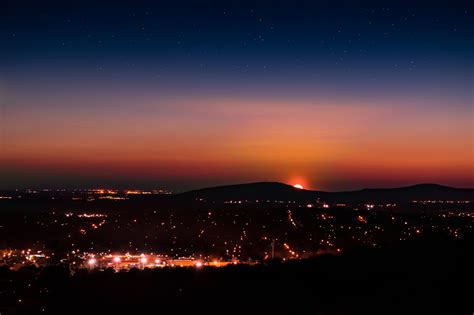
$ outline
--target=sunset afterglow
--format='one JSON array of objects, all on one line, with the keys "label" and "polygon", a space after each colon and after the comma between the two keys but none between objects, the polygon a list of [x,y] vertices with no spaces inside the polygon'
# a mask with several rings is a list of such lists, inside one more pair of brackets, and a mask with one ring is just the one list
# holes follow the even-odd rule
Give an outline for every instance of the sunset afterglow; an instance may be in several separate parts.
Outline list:
[{"label": "sunset afterglow", "polygon": [[[371,14],[359,8],[343,10],[342,15],[360,14],[361,20],[346,19],[343,29],[337,19],[341,12],[325,9],[328,15],[315,20],[309,12],[277,10],[275,14],[301,17],[294,20],[279,20],[280,27],[272,27],[275,18],[264,10],[258,12],[263,21],[241,19],[247,9],[218,25],[219,33],[213,31],[213,23],[220,23],[219,13],[201,8],[197,10],[210,16],[197,30],[191,19],[181,19],[177,39],[160,38],[161,27],[175,25],[162,10],[154,10],[153,16],[128,29],[117,16],[106,13],[106,22],[93,20],[85,24],[95,29],[96,37],[83,32],[82,19],[64,19],[70,12],[59,6],[39,19],[34,8],[19,10],[16,14],[36,24],[34,28],[22,28],[18,19],[8,24],[10,49],[1,52],[0,95],[2,99],[0,173],[0,187],[60,186],[75,187],[149,187],[164,186],[177,190],[248,181],[290,181],[293,177],[304,176],[303,186],[316,189],[334,190],[431,182],[460,186],[472,186],[474,182],[474,137],[471,76],[472,61],[465,52],[470,23],[464,13],[456,16],[457,30],[445,29],[449,23],[428,23],[413,33],[412,20],[399,24],[405,14],[395,13],[394,19],[382,19],[370,29]],[[445,40],[438,53],[426,48]],[[252,35],[261,26],[265,35]],[[180,12],[179,7],[169,9],[172,15]],[[327,25],[322,30],[315,21]],[[42,42],[32,48],[31,41]],[[55,21],[66,24],[56,28]],[[378,32],[387,27],[387,35]]]}]

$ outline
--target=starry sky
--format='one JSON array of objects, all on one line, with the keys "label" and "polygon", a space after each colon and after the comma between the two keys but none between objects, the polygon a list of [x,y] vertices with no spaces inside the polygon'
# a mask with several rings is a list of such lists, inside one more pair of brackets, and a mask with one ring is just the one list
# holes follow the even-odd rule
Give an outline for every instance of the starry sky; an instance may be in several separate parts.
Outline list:
[{"label": "starry sky", "polygon": [[7,1],[0,4],[0,188],[53,187],[169,188],[178,191],[205,186],[257,181],[279,181],[291,184],[301,183],[307,188],[333,191],[371,187],[389,187],[428,182],[464,187],[474,187],[474,116],[473,112],[474,16],[471,1],[93,1]]}]

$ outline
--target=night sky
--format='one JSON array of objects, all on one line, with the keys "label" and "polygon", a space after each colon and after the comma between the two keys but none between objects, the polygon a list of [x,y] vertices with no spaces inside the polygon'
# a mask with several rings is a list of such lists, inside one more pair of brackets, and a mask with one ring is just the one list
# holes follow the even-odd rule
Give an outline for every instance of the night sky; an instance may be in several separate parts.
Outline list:
[{"label": "night sky", "polygon": [[474,12],[470,1],[248,1],[173,1],[87,2],[7,1],[0,5],[0,188],[63,187],[169,188],[175,190],[252,181],[279,181],[324,190],[336,190],[394,186],[428,182],[464,187],[474,186],[474,116],[473,112]]}]

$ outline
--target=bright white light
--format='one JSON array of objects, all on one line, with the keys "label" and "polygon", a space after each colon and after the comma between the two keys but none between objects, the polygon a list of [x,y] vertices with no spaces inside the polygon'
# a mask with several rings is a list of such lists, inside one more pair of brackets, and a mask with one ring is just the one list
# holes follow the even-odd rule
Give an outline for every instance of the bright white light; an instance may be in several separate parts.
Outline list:
[{"label": "bright white light", "polygon": [[147,262],[147,258],[146,257],[142,257],[141,259],[140,257],[140,261],[142,264],[146,264]]},{"label": "bright white light", "polygon": [[203,266],[202,262],[198,261],[198,263],[197,261],[195,265],[198,269],[199,268]]},{"label": "bright white light", "polygon": [[299,189],[303,189],[304,187],[300,184],[296,184],[292,187]]},{"label": "bright white light", "polygon": [[121,262],[121,258],[117,256],[118,257],[114,257],[113,260],[116,264],[117,263]]},{"label": "bright white light", "polygon": [[96,263],[96,259],[94,258],[92,258],[88,260],[88,264],[90,265],[94,265]]},{"label": "bright white light", "polygon": [[156,259],[155,262],[156,264],[160,264],[161,262],[161,260],[160,259]]}]

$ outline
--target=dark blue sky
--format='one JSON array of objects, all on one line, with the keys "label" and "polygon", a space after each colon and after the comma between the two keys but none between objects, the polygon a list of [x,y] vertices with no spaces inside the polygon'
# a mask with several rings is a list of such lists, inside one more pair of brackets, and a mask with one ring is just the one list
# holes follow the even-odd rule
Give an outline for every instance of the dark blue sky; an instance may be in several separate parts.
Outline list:
[{"label": "dark blue sky", "polygon": [[102,58],[122,61],[134,57],[150,59],[175,57],[192,60],[233,59],[268,60],[274,62],[285,60],[314,63],[315,56],[326,62],[351,62],[395,56],[407,60],[422,57],[426,60],[452,57],[466,61],[473,52],[472,31],[473,26],[472,11],[468,1],[412,1],[408,2],[366,1],[168,1],[99,2],[76,1],[77,5],[72,5],[68,2],[34,1],[7,1],[2,11],[2,33],[7,49],[2,49],[4,56],[19,61],[23,58],[98,59]]},{"label": "dark blue sky", "polygon": [[[74,73],[76,77],[100,77],[105,71],[109,81],[121,76],[142,78],[136,83],[142,87],[162,77],[186,83],[198,76],[213,86],[217,83],[238,88],[241,81],[268,82],[272,87],[276,84],[304,86],[313,80],[344,90],[367,86],[373,94],[372,84],[406,88],[417,82],[421,89],[439,83],[435,77],[441,70],[449,75],[441,86],[465,89],[468,77],[472,75],[473,42],[472,38],[473,14],[468,2],[412,1],[408,3],[368,1],[258,1],[254,2],[230,1],[172,1],[96,2],[78,1],[76,5],[65,2],[39,2],[7,1],[1,22],[2,39],[1,68],[13,80],[18,76],[23,78],[29,73],[39,73],[45,77]],[[282,76],[291,76],[289,82],[282,80]]]}]

